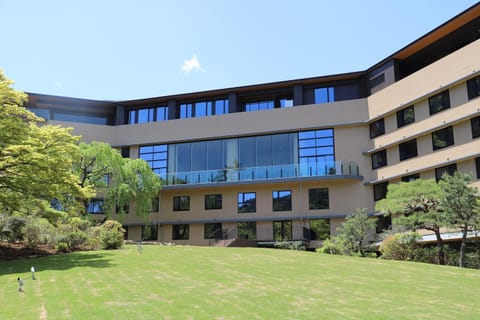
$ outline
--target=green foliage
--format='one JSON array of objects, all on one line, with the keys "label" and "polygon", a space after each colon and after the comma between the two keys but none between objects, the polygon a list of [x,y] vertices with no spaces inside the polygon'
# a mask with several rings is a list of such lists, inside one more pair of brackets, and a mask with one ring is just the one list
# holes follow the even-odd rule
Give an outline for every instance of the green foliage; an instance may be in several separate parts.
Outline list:
[{"label": "green foliage", "polygon": [[[96,191],[104,191],[104,205],[105,213],[110,216],[114,213],[124,214],[126,209],[132,205],[137,215],[146,219],[151,208],[152,204],[152,200],[158,193],[161,186],[161,182],[158,176],[154,173],[146,162],[140,159],[134,159],[123,158],[119,152],[106,143],[93,141],[91,144],[80,143],[80,161],[74,164],[74,171],[80,178],[80,186],[89,189],[92,197]],[[85,213],[89,201],[85,201]]]},{"label": "green foliage", "polygon": [[298,250],[306,250],[304,243],[301,241],[295,241],[291,242],[285,241],[277,241],[274,243],[274,247],[279,249]]},{"label": "green foliage", "polygon": [[422,237],[417,233],[404,233],[392,235],[387,237],[381,244],[379,249],[382,254],[382,257],[386,259],[406,261],[416,261],[420,246],[418,241]]},{"label": "green foliage", "polygon": [[118,221],[111,220],[107,220],[100,226],[93,228],[91,232],[91,238],[90,243],[94,248],[101,249],[116,249],[120,248],[123,244],[124,240],[124,235],[125,231],[121,225]]},{"label": "green foliage", "polygon": [[23,229],[27,223],[27,219],[23,217],[15,215],[16,216],[10,216],[3,214],[0,217],[0,232],[2,237],[8,241],[12,242],[23,241],[24,237]]},{"label": "green foliage", "polygon": [[355,253],[364,256],[364,249],[365,241],[369,234],[373,233],[375,229],[376,223],[375,219],[370,219],[366,213],[366,209],[357,209],[355,214],[347,216],[340,229],[336,241],[339,247],[344,254],[351,255]]},{"label": "green foliage", "polygon": [[53,244],[55,237],[55,228],[47,219],[34,217],[35,216],[30,216],[27,218],[27,222],[24,229],[24,236],[28,246],[33,247],[38,245],[42,245]]},{"label": "green foliage", "polygon": [[459,265],[460,267],[464,267],[465,263],[465,259],[467,236],[468,232],[475,230],[480,220],[480,211],[478,205],[479,197],[478,190],[470,185],[471,181],[471,175],[456,171],[453,177],[445,174],[440,181],[440,185],[443,191],[443,195],[441,202],[443,208],[447,216],[451,226],[458,228],[462,231],[462,240],[460,248]]}]

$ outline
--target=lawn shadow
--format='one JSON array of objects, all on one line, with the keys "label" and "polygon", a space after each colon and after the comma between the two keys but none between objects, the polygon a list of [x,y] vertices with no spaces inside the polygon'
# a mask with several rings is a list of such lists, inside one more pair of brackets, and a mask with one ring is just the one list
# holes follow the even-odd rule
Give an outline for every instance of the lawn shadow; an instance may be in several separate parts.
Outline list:
[{"label": "lawn shadow", "polygon": [[112,253],[103,251],[101,252],[77,252],[62,254],[48,256],[36,258],[20,259],[0,261],[0,274],[16,274],[30,272],[32,266],[34,266],[36,271],[39,272],[49,270],[66,270],[74,268],[108,268],[113,266],[111,257]]}]

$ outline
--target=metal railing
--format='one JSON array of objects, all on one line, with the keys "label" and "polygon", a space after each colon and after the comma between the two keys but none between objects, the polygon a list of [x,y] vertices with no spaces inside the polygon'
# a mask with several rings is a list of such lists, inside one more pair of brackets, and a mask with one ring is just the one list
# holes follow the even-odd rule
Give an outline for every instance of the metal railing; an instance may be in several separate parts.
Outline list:
[{"label": "metal railing", "polygon": [[307,177],[340,176],[346,175],[349,176],[359,176],[359,170],[358,165],[354,162],[348,162],[344,163],[340,160],[313,164],[297,164],[240,168],[229,168],[213,170],[172,173],[168,173],[161,176],[166,185],[197,184],[220,183],[246,181],[257,181],[275,179]]}]

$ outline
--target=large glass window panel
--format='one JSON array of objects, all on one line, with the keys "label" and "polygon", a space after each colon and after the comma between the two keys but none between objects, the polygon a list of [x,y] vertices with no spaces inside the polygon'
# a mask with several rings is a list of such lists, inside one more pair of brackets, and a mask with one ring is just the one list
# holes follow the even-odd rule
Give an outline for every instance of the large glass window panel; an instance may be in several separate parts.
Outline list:
[{"label": "large glass window panel", "polygon": [[294,142],[293,144],[294,138],[292,134],[280,134],[272,136],[273,152],[273,164],[276,165],[293,164]]},{"label": "large glass window panel", "polygon": [[329,195],[328,188],[317,188],[313,189],[309,189],[309,209],[312,210],[325,209],[329,209]]},{"label": "large glass window panel", "polygon": [[195,103],[195,117],[211,116],[212,114],[212,102],[210,101],[207,101],[203,102],[199,102]]},{"label": "large glass window panel", "polygon": [[288,241],[293,240],[292,233],[292,223],[291,219],[286,221],[274,221],[273,224],[273,236],[275,241]]},{"label": "large glass window panel", "polygon": [[387,165],[387,155],[386,150],[382,150],[377,152],[376,152],[371,155],[372,165],[372,169],[376,169]]},{"label": "large glass window panel", "polygon": [[429,107],[430,115],[432,115],[444,110],[450,108],[450,103],[449,92],[450,91],[446,90],[436,95],[429,98]]},{"label": "large glass window panel", "polygon": [[282,190],[280,191],[273,191],[272,193],[273,207],[273,211],[291,211],[292,209],[292,203],[291,190]]},{"label": "large glass window panel", "polygon": [[229,104],[227,99],[224,99],[220,100],[216,100],[215,103],[215,114],[218,115],[224,114],[228,114],[228,108]]},{"label": "large glass window panel", "polygon": [[467,81],[467,86],[468,98],[469,100],[477,97],[480,96],[480,76],[476,76],[478,77],[471,79]]},{"label": "large glass window panel", "polygon": [[373,186],[374,196],[374,201],[377,201],[386,198],[387,193],[388,189],[388,182],[384,182],[376,184]]},{"label": "large glass window panel", "polygon": [[399,128],[411,123],[415,122],[415,116],[414,107],[413,105],[401,110],[396,113],[397,119],[397,127]]},{"label": "large glass window panel", "polygon": [[208,223],[204,225],[204,239],[223,239],[222,223]]},{"label": "large glass window panel", "polygon": [[193,116],[192,105],[193,104],[181,104],[180,107],[180,113],[179,115],[180,119],[190,118]]},{"label": "large glass window panel", "polygon": [[207,170],[224,169],[226,161],[226,156],[224,148],[224,140],[214,140],[210,141],[207,141]]},{"label": "large glass window panel", "polygon": [[254,192],[241,192],[243,193],[238,193],[238,213],[245,213],[256,212],[256,193]]},{"label": "large glass window panel", "polygon": [[399,149],[400,161],[402,161],[410,158],[415,157],[418,155],[417,148],[417,143],[416,139],[412,139],[412,140],[399,144]]},{"label": "large glass window panel", "polygon": [[172,240],[188,240],[189,238],[189,224],[180,224],[178,225],[173,225],[172,228]]},{"label": "large glass window panel", "polygon": [[444,148],[454,144],[453,128],[450,125],[449,127],[436,131],[432,133],[432,138],[433,150],[436,150]]},{"label": "large glass window panel", "polygon": [[191,171],[191,144],[189,143],[184,143],[180,144],[176,144],[176,172],[184,172]]},{"label": "large glass window panel", "polygon": [[327,87],[323,88],[318,88],[314,89],[314,93],[315,101],[316,104],[331,102],[335,102],[334,93],[334,87]]},{"label": "large glass window panel", "polygon": [[211,210],[218,209],[222,209],[222,194],[207,194],[209,195],[205,195],[205,210]]},{"label": "large glass window panel", "polygon": [[206,142],[193,142],[195,143],[191,143],[191,147],[192,161],[192,171],[205,171],[206,169]]},{"label": "large glass window panel", "polygon": [[259,136],[255,138],[256,142],[256,166],[267,166],[272,164],[273,163],[272,158],[272,140],[271,136]]},{"label": "large glass window panel", "polygon": [[151,146],[139,146],[139,158],[145,160],[156,174],[158,174],[164,178],[167,171],[167,157],[168,159],[167,145],[157,145]]},{"label": "large glass window panel", "polygon": [[129,124],[133,124],[137,123],[137,119],[136,114],[137,116],[137,110],[130,110],[128,114],[128,122]]},{"label": "large glass window panel", "polygon": [[478,116],[476,117],[471,119],[471,126],[472,138],[476,138],[480,137],[480,116]]},{"label": "large glass window panel", "polygon": [[155,121],[163,121],[168,120],[168,107],[166,106],[160,106],[162,107],[157,107],[157,112]]},{"label": "large glass window panel", "polygon": [[247,137],[245,138],[239,138],[239,164],[240,168],[242,168],[255,167],[256,165],[256,150],[255,137]]},{"label": "large glass window panel", "polygon": [[384,119],[382,118],[370,124],[370,138],[374,138],[378,136],[383,135],[385,132],[385,128]]},{"label": "large glass window panel", "polygon": [[237,235],[239,239],[248,239],[255,240],[256,238],[256,222],[239,222],[237,226]]},{"label": "large glass window panel", "polygon": [[190,196],[174,196],[173,199],[173,211],[186,211],[190,210]]},{"label": "large glass window panel", "polygon": [[454,163],[449,165],[441,167],[435,169],[435,177],[437,182],[441,179],[444,174],[451,175],[452,177],[457,170],[457,166],[456,163]]}]

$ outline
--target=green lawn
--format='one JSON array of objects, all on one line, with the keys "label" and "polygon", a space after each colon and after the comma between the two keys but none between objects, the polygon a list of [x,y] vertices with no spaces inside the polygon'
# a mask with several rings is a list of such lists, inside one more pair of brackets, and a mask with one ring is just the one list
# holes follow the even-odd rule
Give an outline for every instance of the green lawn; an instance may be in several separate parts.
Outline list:
[{"label": "green lawn", "polygon": [[[112,251],[82,252],[27,260],[0,261],[0,319],[235,319],[478,319],[480,315],[480,271],[432,265],[326,255],[308,252],[269,249],[167,246],[144,246],[143,253],[139,253],[136,246],[127,246],[120,250]],[[16,280],[18,276],[25,278],[24,292],[19,294]],[[37,270],[37,280],[30,280],[30,268],[33,264]]]}]

